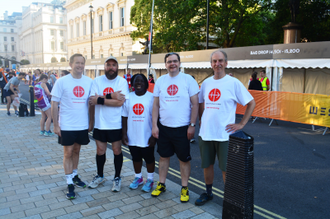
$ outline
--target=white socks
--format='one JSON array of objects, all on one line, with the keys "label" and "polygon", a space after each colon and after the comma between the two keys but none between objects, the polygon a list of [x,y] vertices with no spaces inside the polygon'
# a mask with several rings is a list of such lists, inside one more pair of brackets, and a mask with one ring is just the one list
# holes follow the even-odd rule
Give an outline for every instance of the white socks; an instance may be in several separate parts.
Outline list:
[{"label": "white socks", "polygon": [[66,174],[68,175],[64,175],[66,176],[67,184],[70,185],[68,184],[73,184],[72,177],[73,179],[72,174]]},{"label": "white socks", "polygon": [[140,178],[142,177],[142,172],[138,173],[135,173],[135,177]]},{"label": "white socks", "polygon": [[153,180],[154,172],[152,173],[148,173],[148,179]]}]

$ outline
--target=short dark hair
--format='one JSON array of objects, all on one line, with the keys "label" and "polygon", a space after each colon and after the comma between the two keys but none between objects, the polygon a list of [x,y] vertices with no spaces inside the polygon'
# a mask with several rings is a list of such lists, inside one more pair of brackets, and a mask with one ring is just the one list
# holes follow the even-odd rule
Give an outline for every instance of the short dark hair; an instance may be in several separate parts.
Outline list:
[{"label": "short dark hair", "polygon": [[178,59],[179,63],[180,62],[180,58],[179,54],[178,54],[174,52],[171,52],[166,54],[164,60],[166,64],[166,60],[169,56],[173,55],[176,55]]},{"label": "short dark hair", "polygon": [[252,80],[256,80],[257,78],[257,72],[253,72],[252,76]]},{"label": "short dark hair", "polygon": [[133,88],[134,86],[135,80],[137,76],[141,76],[146,86],[146,90],[148,90],[149,86],[148,80],[147,79],[145,75],[143,74],[138,73],[138,74],[133,75],[131,79]]},{"label": "short dark hair", "polygon": [[262,72],[265,74],[266,73],[264,69],[263,69],[259,71]]},{"label": "short dark hair", "polygon": [[73,63],[74,62],[74,58],[77,57],[83,57],[84,59],[84,61],[86,61],[84,56],[81,54],[77,53],[71,56],[69,61],[71,62],[69,63]]},{"label": "short dark hair", "polygon": [[48,76],[44,74],[41,74],[40,78],[39,76],[39,81],[43,80],[44,78],[48,79]]},{"label": "short dark hair", "polygon": [[21,72],[20,71],[19,76],[25,76],[27,74],[23,72]]},{"label": "short dark hair", "polygon": [[62,70],[61,72],[62,72],[66,75],[70,74],[70,72],[66,70]]}]

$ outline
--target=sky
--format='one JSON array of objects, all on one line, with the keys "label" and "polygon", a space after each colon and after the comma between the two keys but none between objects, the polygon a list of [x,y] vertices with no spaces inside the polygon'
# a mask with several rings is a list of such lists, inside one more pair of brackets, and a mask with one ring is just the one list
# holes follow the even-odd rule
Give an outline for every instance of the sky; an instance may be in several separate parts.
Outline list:
[{"label": "sky", "polygon": [[22,12],[22,6],[27,6],[31,4],[33,2],[40,2],[49,3],[53,0],[0,0],[0,5],[1,5],[0,9],[0,13],[2,16],[4,12],[5,14],[5,11],[9,11],[8,12],[9,17],[14,12]]}]

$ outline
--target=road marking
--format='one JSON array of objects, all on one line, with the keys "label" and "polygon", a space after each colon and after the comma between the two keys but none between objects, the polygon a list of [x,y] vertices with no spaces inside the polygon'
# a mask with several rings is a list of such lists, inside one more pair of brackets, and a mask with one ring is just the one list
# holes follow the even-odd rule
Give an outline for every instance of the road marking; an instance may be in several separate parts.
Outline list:
[{"label": "road marking", "polygon": [[[277,219],[275,218],[282,219],[286,219],[286,218],[265,209],[256,205],[254,205],[254,213],[255,213],[267,219]],[[189,179],[189,183],[199,188],[204,189],[205,189],[205,183],[201,181],[190,176]],[[180,179],[181,179],[180,171],[174,169],[170,167],[168,173]],[[224,193],[225,192],[217,188],[213,187],[213,194],[223,199],[224,197],[223,195]],[[125,153],[130,153],[129,149],[125,146],[122,145],[122,151],[127,152]],[[156,166],[159,170],[159,162],[155,161],[155,168]],[[127,158],[126,162],[131,160]],[[110,145],[111,146],[112,145],[108,143],[108,145]],[[92,136],[91,134],[88,135]]]}]

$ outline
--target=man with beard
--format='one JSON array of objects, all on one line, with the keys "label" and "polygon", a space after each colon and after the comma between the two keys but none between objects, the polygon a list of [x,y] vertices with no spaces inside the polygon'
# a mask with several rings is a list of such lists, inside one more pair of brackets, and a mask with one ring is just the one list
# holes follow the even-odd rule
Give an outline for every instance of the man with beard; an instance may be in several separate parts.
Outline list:
[{"label": "man with beard", "polygon": [[121,182],[120,174],[123,162],[123,155],[121,150],[122,128],[121,116],[122,106],[129,95],[129,91],[127,83],[125,79],[118,76],[118,63],[115,57],[109,56],[104,63],[105,74],[96,78],[93,82],[91,93],[90,102],[91,105],[95,105],[95,123],[93,137],[95,139],[97,147],[96,160],[97,170],[97,174],[88,186],[90,188],[96,188],[97,186],[105,181],[103,170],[106,160],[106,156],[107,142],[111,143],[114,156],[114,161],[115,173],[112,190],[114,192],[120,192]]}]

